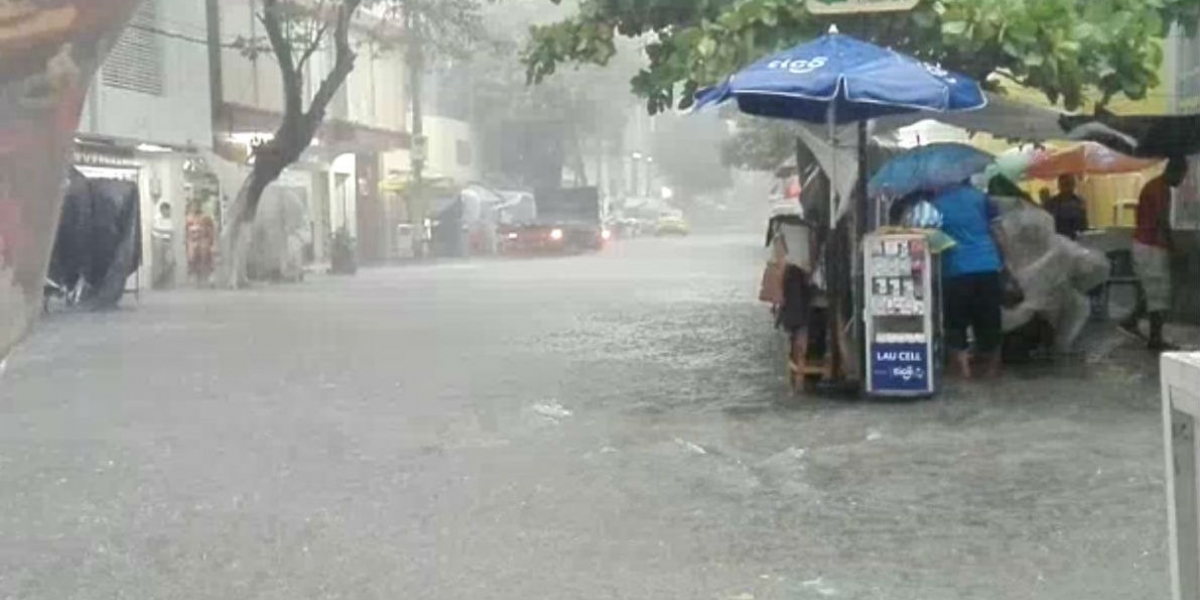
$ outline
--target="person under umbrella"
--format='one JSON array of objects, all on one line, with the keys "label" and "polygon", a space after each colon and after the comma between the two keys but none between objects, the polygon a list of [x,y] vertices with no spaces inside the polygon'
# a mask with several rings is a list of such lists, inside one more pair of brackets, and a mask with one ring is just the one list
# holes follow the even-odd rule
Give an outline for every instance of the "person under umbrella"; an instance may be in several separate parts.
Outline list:
[{"label": "person under umbrella", "polygon": [[974,334],[976,351],[982,360],[986,376],[993,377],[999,374],[1001,362],[1002,321],[1001,316],[1004,288],[1001,274],[1004,269],[1002,231],[999,227],[999,210],[988,196],[968,183],[964,182],[944,190],[934,198],[933,203],[941,214],[943,231],[957,242],[956,246],[946,251],[943,256],[943,314],[946,344],[950,352],[951,369],[962,378],[972,378],[971,350],[968,340],[968,329]]},{"label": "person under umbrella", "polygon": [[1085,231],[1089,228],[1086,201],[1076,193],[1076,178],[1070,174],[1063,174],[1058,177],[1058,194],[1049,199],[1043,207],[1054,217],[1056,232],[1072,240],[1076,240],[1080,232]]}]

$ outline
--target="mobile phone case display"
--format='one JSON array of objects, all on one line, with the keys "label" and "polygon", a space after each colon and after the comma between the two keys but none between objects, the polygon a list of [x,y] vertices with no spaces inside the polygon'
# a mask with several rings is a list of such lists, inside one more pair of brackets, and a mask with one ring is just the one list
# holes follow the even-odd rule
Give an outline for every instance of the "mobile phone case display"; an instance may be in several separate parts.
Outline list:
[{"label": "mobile phone case display", "polygon": [[927,240],[923,234],[871,234],[864,239],[865,330],[867,343],[866,389],[869,395],[895,397],[920,397],[935,395],[940,385],[941,290],[938,257],[930,252]]}]

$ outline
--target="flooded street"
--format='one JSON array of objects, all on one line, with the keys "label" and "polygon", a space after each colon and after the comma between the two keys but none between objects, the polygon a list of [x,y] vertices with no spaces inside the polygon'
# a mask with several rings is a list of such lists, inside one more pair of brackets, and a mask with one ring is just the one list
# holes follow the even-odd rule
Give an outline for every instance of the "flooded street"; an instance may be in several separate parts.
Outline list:
[{"label": "flooded street", "polygon": [[117,313],[52,315],[11,359],[0,387],[0,599],[173,598],[718,599],[1166,598],[1169,593],[1158,384],[1153,359],[1107,330],[1089,333],[1090,354],[1059,370],[1011,372],[1002,383],[956,385],[938,399],[914,404],[785,399],[781,340],[771,332],[768,310],[755,299],[762,258],[758,233],[616,243],[602,254],[552,259],[465,262],[365,270],[353,279],[320,277],[305,284],[233,292],[153,294]]}]

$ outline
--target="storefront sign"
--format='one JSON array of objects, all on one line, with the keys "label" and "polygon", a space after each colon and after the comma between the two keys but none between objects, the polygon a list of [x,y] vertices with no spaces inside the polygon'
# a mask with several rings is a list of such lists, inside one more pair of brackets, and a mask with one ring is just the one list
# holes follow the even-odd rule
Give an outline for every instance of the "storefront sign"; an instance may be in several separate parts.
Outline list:
[{"label": "storefront sign", "polygon": [[876,343],[871,346],[870,366],[871,372],[871,393],[886,393],[891,392],[914,393],[930,391],[930,371],[928,346],[924,344],[882,344]]},{"label": "storefront sign", "polygon": [[901,11],[911,10],[918,4],[920,0],[807,0],[806,6],[809,12],[816,15],[842,14]]}]

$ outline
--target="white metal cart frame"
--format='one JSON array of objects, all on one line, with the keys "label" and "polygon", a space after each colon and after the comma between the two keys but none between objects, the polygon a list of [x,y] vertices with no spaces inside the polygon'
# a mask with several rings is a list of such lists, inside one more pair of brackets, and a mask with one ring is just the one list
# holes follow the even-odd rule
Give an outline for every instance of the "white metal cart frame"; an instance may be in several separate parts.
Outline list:
[{"label": "white metal cart frame", "polygon": [[1200,495],[1197,476],[1197,457],[1200,452],[1200,439],[1196,434],[1196,426],[1200,416],[1200,353],[1170,353],[1162,356],[1160,369],[1167,484],[1172,592],[1174,600],[1200,600],[1200,504],[1196,501]]}]

